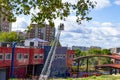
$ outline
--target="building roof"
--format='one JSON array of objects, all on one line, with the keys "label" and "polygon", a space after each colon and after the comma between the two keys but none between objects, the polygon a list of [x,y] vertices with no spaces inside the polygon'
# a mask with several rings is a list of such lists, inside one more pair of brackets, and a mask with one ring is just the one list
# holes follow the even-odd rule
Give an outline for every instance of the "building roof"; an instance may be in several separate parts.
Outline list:
[{"label": "building roof", "polygon": [[29,41],[33,41],[44,42],[49,42],[42,39],[36,37],[34,38],[26,39]]}]

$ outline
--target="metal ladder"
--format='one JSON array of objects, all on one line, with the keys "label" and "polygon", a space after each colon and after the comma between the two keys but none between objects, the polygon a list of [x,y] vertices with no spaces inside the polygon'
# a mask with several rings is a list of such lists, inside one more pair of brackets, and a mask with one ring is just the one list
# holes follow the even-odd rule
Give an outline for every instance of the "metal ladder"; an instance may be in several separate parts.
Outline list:
[{"label": "metal ladder", "polygon": [[60,26],[58,28],[58,32],[55,38],[53,45],[50,50],[47,58],[45,64],[39,77],[39,80],[47,80],[48,76],[49,76],[52,62],[54,59],[56,50],[58,43],[61,32],[61,30],[65,29],[64,28],[64,24],[60,24]]}]

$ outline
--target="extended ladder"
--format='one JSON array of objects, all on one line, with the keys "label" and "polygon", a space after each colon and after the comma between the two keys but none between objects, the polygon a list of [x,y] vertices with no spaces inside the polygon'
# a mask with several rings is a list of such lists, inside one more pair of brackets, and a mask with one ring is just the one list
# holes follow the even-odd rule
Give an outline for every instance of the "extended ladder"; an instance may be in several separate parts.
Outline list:
[{"label": "extended ladder", "polygon": [[49,76],[52,62],[54,60],[56,48],[57,48],[58,43],[61,32],[61,30],[65,29],[64,28],[64,24],[60,24],[60,26],[58,28],[58,32],[56,36],[53,44],[50,50],[47,58],[45,64],[39,77],[39,80],[47,80],[48,76]]}]

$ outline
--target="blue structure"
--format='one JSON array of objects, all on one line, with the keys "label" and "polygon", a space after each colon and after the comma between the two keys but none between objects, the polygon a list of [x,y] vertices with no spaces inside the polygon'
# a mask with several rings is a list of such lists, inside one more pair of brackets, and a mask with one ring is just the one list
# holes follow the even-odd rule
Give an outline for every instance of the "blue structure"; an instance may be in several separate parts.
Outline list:
[{"label": "blue structure", "polygon": [[14,59],[15,47],[17,44],[17,42],[13,42],[12,47],[12,56],[11,67],[10,78],[14,78]]},{"label": "blue structure", "polygon": [[52,63],[51,71],[50,76],[51,77],[66,77],[66,72],[67,68],[66,63],[66,55],[67,47],[57,47],[55,55],[55,58],[53,62]]},{"label": "blue structure", "polygon": [[51,46],[44,46],[44,53],[45,51],[44,56],[44,64],[46,60],[49,52],[51,48]]},{"label": "blue structure", "polygon": [[[67,66],[66,65],[66,55],[67,47],[57,47],[55,55],[55,58],[53,62],[52,63],[50,76],[48,77],[65,77],[66,75]],[[45,51],[44,56],[44,64],[46,60],[49,52],[51,48],[51,46],[44,46],[44,53]],[[42,71],[41,70],[42,66],[41,68],[40,65],[36,71]],[[41,65],[44,66],[44,65],[45,64]],[[40,70],[38,70],[38,69],[39,69]]]}]

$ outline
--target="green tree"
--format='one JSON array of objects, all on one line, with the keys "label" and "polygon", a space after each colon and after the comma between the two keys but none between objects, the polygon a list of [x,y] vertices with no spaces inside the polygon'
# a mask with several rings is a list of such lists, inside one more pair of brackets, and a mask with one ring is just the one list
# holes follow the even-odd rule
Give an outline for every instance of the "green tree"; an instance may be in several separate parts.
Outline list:
[{"label": "green tree", "polygon": [[27,26],[27,30],[25,30],[26,33],[30,33],[30,30],[33,29],[33,26]]},{"label": "green tree", "polygon": [[76,49],[75,52],[75,57],[83,56],[81,54],[81,50],[80,49]]},{"label": "green tree", "polygon": [[89,54],[100,55],[101,53],[101,49],[91,48],[88,50]]},{"label": "green tree", "polygon": [[[62,20],[66,20],[64,19],[70,15],[70,13],[71,13],[75,11],[76,18],[77,16],[76,22],[81,23],[82,20],[86,20],[88,21],[92,19],[92,18],[87,15],[90,11],[92,9],[95,7],[96,2],[95,2],[88,0],[77,0],[76,3],[77,4],[72,4],[68,2],[63,2],[63,0],[0,0],[0,16],[2,16],[4,15],[5,19],[6,18],[10,21],[15,21],[16,19],[16,15],[24,14],[25,15],[32,15],[32,19],[31,17],[32,22],[35,22],[40,24],[44,24],[46,20],[48,21],[50,26],[54,26],[54,21],[56,18],[60,18]],[[34,11],[30,11],[33,9],[38,9],[36,13]]]},{"label": "green tree", "polygon": [[111,54],[110,50],[106,49],[104,49],[100,52],[102,52],[102,54],[110,55]]},{"label": "green tree", "polygon": [[8,37],[8,33],[7,32],[3,32],[1,33],[0,34],[0,42],[7,42]]},{"label": "green tree", "polygon": [[12,42],[16,41],[19,42],[25,38],[21,35],[19,35],[15,32],[9,32],[11,33],[6,32],[2,32],[1,34],[0,32],[0,42]]},{"label": "green tree", "polygon": [[[53,39],[50,43],[50,46],[52,46],[54,42],[54,41]],[[61,44],[59,40],[57,46],[61,46]]]}]

